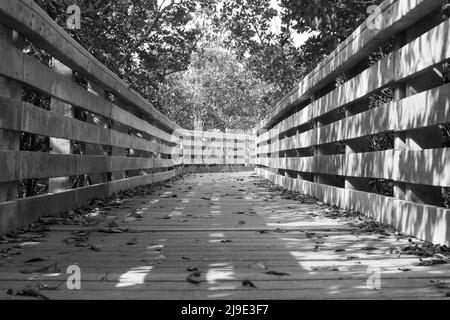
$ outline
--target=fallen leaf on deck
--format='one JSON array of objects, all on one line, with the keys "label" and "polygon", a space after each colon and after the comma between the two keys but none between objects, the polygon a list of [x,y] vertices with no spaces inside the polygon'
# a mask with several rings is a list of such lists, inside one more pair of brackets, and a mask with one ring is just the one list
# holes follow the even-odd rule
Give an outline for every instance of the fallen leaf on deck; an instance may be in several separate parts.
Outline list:
[{"label": "fallen leaf on deck", "polygon": [[199,269],[195,267],[189,267],[188,266],[187,271],[191,272],[195,272],[199,271]]},{"label": "fallen leaf on deck", "polygon": [[39,257],[35,258],[33,258],[26,261],[25,262],[25,263],[29,263],[40,262],[46,261],[46,259]]},{"label": "fallen leaf on deck", "polygon": [[149,250],[160,251],[164,248],[164,245],[150,245],[147,249]]},{"label": "fallen leaf on deck", "polygon": [[410,271],[412,270],[409,268],[403,267],[399,267],[398,270],[401,271],[405,272]]},{"label": "fallen leaf on deck", "polygon": [[448,262],[449,260],[450,259],[442,254],[438,253],[437,253],[433,255],[433,258],[435,258],[446,261]]},{"label": "fallen leaf on deck", "polygon": [[107,279],[109,272],[107,272],[102,278],[101,277],[99,281],[102,282],[108,281],[108,277]]},{"label": "fallen leaf on deck", "polygon": [[157,217],[154,219],[164,219],[167,220],[172,218],[168,215],[167,215],[163,217]]},{"label": "fallen leaf on deck", "polygon": [[98,232],[105,233],[123,233],[128,231],[128,229],[120,228],[102,228],[98,230]]},{"label": "fallen leaf on deck", "polygon": [[277,276],[288,276],[291,274],[282,272],[274,271],[268,271],[263,273],[265,273],[265,274]]},{"label": "fallen leaf on deck", "polygon": [[118,228],[119,226],[116,222],[112,221],[110,222],[106,225],[110,228]]},{"label": "fallen leaf on deck", "polygon": [[262,269],[266,270],[267,268],[264,262],[262,261],[258,261],[248,266],[251,268],[255,268]]},{"label": "fallen leaf on deck", "polygon": [[61,281],[58,285],[51,287],[46,284],[39,284],[37,285],[40,290],[56,290],[63,284],[67,282],[65,281]]},{"label": "fallen leaf on deck", "polygon": [[378,248],[369,246],[361,248],[361,250],[370,251],[378,250]]},{"label": "fallen leaf on deck", "polygon": [[431,266],[441,264],[447,264],[448,262],[447,260],[439,259],[431,258],[433,259],[418,259],[421,261],[415,266]]},{"label": "fallen leaf on deck", "polygon": [[196,271],[192,273],[187,277],[187,281],[194,284],[199,284],[203,281],[199,278],[201,277],[201,273],[198,271]]},{"label": "fallen leaf on deck", "polygon": [[155,257],[151,257],[148,259],[143,259],[140,261],[145,262],[149,265],[156,265],[161,263],[168,258],[162,254],[161,254]]},{"label": "fallen leaf on deck", "polygon": [[98,252],[101,251],[101,247],[96,245],[91,244],[91,245],[88,246],[88,249]]},{"label": "fallen leaf on deck", "polygon": [[140,213],[134,212],[131,213],[127,215],[127,218],[130,217],[138,219],[142,219],[143,217]]},{"label": "fallen leaf on deck", "polygon": [[450,288],[450,283],[449,281],[441,280],[430,280],[430,284],[431,283],[435,286],[440,289],[446,289]]},{"label": "fallen leaf on deck", "polygon": [[136,245],[138,241],[138,240],[137,238],[133,238],[129,240],[129,242],[128,240],[126,244],[129,245]]},{"label": "fallen leaf on deck", "polygon": [[248,280],[244,280],[243,279],[242,284],[244,287],[248,287],[257,289],[257,288],[252,281]]},{"label": "fallen leaf on deck", "polygon": [[323,267],[311,267],[311,270],[316,271],[339,271],[339,268],[335,266],[325,266]]},{"label": "fallen leaf on deck", "polygon": [[40,273],[46,274],[53,273],[60,273],[60,269],[57,267],[57,263],[55,263],[46,267],[39,268],[34,270],[20,270],[20,272],[25,274]]},{"label": "fallen leaf on deck", "polygon": [[41,293],[39,287],[36,285],[30,284],[19,290],[8,289],[6,294],[13,295],[22,296],[33,297],[45,300],[49,300],[50,299]]}]

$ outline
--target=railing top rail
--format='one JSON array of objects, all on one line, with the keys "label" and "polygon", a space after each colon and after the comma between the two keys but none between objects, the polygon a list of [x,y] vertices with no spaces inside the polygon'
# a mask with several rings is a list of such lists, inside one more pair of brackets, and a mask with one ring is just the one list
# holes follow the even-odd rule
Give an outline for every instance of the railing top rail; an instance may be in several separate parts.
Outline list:
[{"label": "railing top rail", "polygon": [[157,121],[170,131],[180,128],[160,112],[148,101],[135,91],[130,88],[126,83],[100,62],[77,42],[54,21],[32,0],[15,0],[13,1],[0,1],[0,18],[1,24],[5,25],[15,30],[43,49],[73,70],[80,73],[82,76],[112,93],[118,98],[132,107],[136,112],[144,114]]},{"label": "railing top rail", "polygon": [[[372,51],[382,43],[400,31],[406,29],[418,20],[434,10],[442,6],[442,0],[410,0],[406,1],[394,0],[385,0],[379,7],[379,12],[370,17],[359,27],[328,56],[312,71],[290,92],[285,97],[279,101],[271,112],[266,117],[255,129],[257,132],[262,129],[267,129],[287,111],[292,107],[308,100],[313,94],[327,85],[341,73],[355,65],[361,61]],[[373,21],[381,18],[381,28],[370,28],[368,27]]]}]

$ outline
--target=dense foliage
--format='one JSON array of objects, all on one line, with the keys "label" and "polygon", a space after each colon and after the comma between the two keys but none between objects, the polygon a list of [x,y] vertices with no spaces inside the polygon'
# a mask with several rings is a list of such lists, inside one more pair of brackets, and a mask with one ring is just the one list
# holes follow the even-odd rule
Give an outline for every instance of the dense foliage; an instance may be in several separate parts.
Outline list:
[{"label": "dense foliage", "polygon": [[359,26],[363,23],[370,13],[369,6],[379,5],[383,0],[369,0],[365,1],[343,0],[332,1],[324,0],[308,1],[310,0],[281,0],[281,4],[283,8],[282,17],[283,23],[289,26],[298,32],[318,32],[313,36],[307,40],[303,47],[305,61],[309,70],[317,65],[325,56],[329,54]]},{"label": "dense foliage", "polygon": [[[68,16],[66,10],[73,0],[36,0],[44,9],[81,44],[103,63],[174,120],[192,122],[195,117],[201,116],[204,123],[211,125],[236,127],[239,119],[246,119],[240,127],[246,127],[264,116],[269,104],[273,104],[289,91],[327,54],[358,25],[368,16],[367,7],[380,1],[367,1],[356,4],[351,0],[329,1],[304,1],[282,0],[276,7],[272,0],[114,0],[108,1],[80,0],[76,3],[81,7],[82,18],[80,30],[67,30],[65,23]],[[218,65],[226,68],[227,63],[236,63],[247,77],[234,84],[220,72],[209,74],[191,62],[209,58],[203,54],[210,52],[198,44],[218,37],[222,40],[214,42],[217,52],[229,52],[229,54],[217,56],[228,61]],[[174,100],[167,95],[184,89],[177,88],[190,77],[204,78],[195,83],[220,82],[229,86],[229,91],[209,85],[209,90],[216,90],[216,94],[208,91],[207,85],[202,87],[202,104],[192,105],[191,93],[183,92]],[[243,82],[250,86],[241,93],[241,102],[230,101],[231,105],[217,105],[215,95],[232,96]],[[316,31],[300,48],[294,42],[296,33]],[[262,90],[258,100],[251,102],[255,92],[265,85],[270,86],[270,90]],[[274,29],[274,20],[278,27]]]},{"label": "dense foliage", "polygon": [[255,76],[254,72],[246,68],[231,51],[225,48],[217,38],[215,41],[209,41],[202,44],[199,51],[192,56],[191,64],[186,72],[171,76],[160,88],[161,106],[163,112],[186,128],[193,128],[194,120],[201,120],[205,129],[248,129],[253,128],[271,106],[270,95],[275,93],[277,88]]}]

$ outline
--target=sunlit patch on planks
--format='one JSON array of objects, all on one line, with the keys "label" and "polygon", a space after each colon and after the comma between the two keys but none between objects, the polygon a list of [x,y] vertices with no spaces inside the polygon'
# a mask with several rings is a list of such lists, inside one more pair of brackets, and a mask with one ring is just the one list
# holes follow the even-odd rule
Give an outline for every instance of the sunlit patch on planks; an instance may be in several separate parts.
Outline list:
[{"label": "sunlit patch on planks", "polygon": [[[52,226],[43,241],[28,245],[14,244],[21,253],[1,261],[0,276],[0,293],[2,299],[36,299],[40,297],[26,297],[7,294],[8,288],[16,292],[29,284],[40,285],[42,294],[51,299],[371,299],[410,298],[445,299],[450,286],[449,265],[416,266],[420,261],[418,256],[390,254],[388,250],[394,246],[409,245],[408,238],[377,234],[356,232],[355,228],[321,214],[326,208],[317,204],[305,204],[280,197],[280,192],[270,188],[252,172],[239,173],[223,173],[191,174],[173,184],[169,193],[165,187],[149,196],[136,196],[123,202],[123,206],[107,214],[99,225],[87,227],[72,225]],[[69,276],[66,272],[68,265],[79,265],[81,272],[81,290],[68,290],[65,282]],[[88,246],[78,246],[63,241],[75,234],[82,235],[84,231],[88,232]],[[109,234],[96,231],[112,221],[127,231]],[[380,270],[380,290],[369,288],[367,279],[374,273],[370,270]],[[130,212],[139,213],[138,219],[126,220]],[[0,245],[3,250],[13,245],[6,243]]]}]

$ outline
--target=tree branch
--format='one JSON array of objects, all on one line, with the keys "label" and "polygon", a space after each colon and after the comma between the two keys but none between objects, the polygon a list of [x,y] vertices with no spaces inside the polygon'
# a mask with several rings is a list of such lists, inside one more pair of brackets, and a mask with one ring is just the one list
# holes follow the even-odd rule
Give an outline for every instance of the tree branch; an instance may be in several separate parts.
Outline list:
[{"label": "tree branch", "polygon": [[143,36],[134,45],[130,47],[121,59],[117,62],[116,67],[119,68],[126,60],[130,55],[132,53],[141,45],[147,39],[154,28],[157,24],[159,20],[163,15],[166,11],[170,10],[174,5],[175,4],[175,0],[171,0],[170,4],[164,8],[162,9],[161,10],[162,3],[157,13],[156,14],[154,19],[151,24],[147,29]]}]

